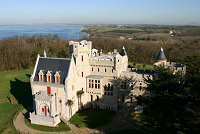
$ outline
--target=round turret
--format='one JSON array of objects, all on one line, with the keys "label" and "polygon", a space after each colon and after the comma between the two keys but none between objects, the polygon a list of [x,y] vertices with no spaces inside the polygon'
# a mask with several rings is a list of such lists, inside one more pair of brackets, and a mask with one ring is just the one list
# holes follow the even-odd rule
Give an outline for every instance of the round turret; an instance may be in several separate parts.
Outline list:
[{"label": "round turret", "polygon": [[155,60],[157,61],[155,62],[166,61],[167,61],[167,59],[165,55],[162,47],[161,48],[161,49]]}]

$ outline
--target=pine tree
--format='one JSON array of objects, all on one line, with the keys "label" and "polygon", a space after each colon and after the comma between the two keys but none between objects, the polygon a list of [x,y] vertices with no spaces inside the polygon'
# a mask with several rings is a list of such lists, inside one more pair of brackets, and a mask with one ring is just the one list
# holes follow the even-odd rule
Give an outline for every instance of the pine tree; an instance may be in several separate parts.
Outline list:
[{"label": "pine tree", "polygon": [[188,115],[186,108],[187,100],[187,95],[184,88],[184,82],[182,77],[179,73],[174,74],[174,71],[169,68],[164,68],[163,66],[159,66],[155,72],[158,79],[156,80],[152,80],[149,78],[145,79],[149,86],[148,87],[150,91],[154,94],[154,97],[149,99],[144,99],[143,97],[143,101],[146,105],[146,108],[144,108],[144,116],[143,121],[147,123],[148,128],[149,128],[157,133],[176,133],[181,132],[186,133],[189,129],[189,124],[188,126],[189,121],[187,117]]}]

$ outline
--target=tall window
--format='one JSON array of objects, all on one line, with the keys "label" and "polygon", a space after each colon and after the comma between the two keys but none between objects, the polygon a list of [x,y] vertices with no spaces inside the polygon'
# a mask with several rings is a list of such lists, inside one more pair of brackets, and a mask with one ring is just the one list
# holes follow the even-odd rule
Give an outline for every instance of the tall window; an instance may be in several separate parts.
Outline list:
[{"label": "tall window", "polygon": [[83,60],[83,54],[82,56],[82,62]]},{"label": "tall window", "polygon": [[98,71],[99,73],[99,69],[98,67]]},{"label": "tall window", "polygon": [[43,75],[39,75],[39,81],[43,81]]},{"label": "tall window", "polygon": [[44,70],[40,70],[38,74],[39,78],[39,81],[43,81],[43,74],[44,76],[43,71]]},{"label": "tall window", "polygon": [[98,89],[100,89],[100,80],[98,80]]},{"label": "tall window", "polygon": [[51,94],[51,89],[48,85],[47,88],[47,94]]},{"label": "tall window", "polygon": [[83,71],[82,73],[82,78],[83,76]]},{"label": "tall window", "polygon": [[97,80],[95,80],[95,89],[97,89]]},{"label": "tall window", "polygon": [[48,82],[52,81],[50,80],[50,76],[47,76],[47,82]]},{"label": "tall window", "polygon": [[93,72],[93,67],[92,70]]},{"label": "tall window", "polygon": [[93,95],[91,95],[91,101],[93,101]]},{"label": "tall window", "polygon": [[131,93],[130,99],[130,103],[132,103],[132,101],[133,95]]},{"label": "tall window", "polygon": [[55,83],[59,83],[60,82],[60,78],[59,71],[56,71],[55,76],[54,74],[55,79]]},{"label": "tall window", "polygon": [[105,71],[106,73],[106,69],[105,67]]},{"label": "tall window", "polygon": [[124,102],[124,94],[122,94],[122,102]]},{"label": "tall window", "polygon": [[89,88],[101,89],[100,88],[100,80],[95,80],[89,79]]},{"label": "tall window", "polygon": [[113,70],[112,68],[112,72],[113,74]]},{"label": "tall window", "polygon": [[55,82],[58,83],[58,76],[55,77]]},{"label": "tall window", "polygon": [[51,71],[48,70],[47,74],[46,75],[47,80],[45,81],[50,82],[51,82]]},{"label": "tall window", "polygon": [[93,80],[89,79],[89,88],[93,88]]},{"label": "tall window", "polygon": [[99,101],[99,96],[97,96],[97,101]]},{"label": "tall window", "polygon": [[[137,101],[137,105],[142,106],[142,104],[138,99]],[[140,98],[143,96],[140,95],[136,97]]]},{"label": "tall window", "polygon": [[121,89],[126,89],[126,82],[123,82],[122,80],[121,85]]}]

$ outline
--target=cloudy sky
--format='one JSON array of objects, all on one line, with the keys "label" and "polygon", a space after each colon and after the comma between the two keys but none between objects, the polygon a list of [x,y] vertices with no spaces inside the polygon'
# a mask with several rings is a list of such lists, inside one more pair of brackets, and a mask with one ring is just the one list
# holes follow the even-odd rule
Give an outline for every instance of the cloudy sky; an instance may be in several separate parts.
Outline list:
[{"label": "cloudy sky", "polygon": [[200,0],[0,0],[0,24],[7,24],[30,23],[66,23],[87,24],[95,23],[118,24],[153,24],[176,25],[182,25],[194,23],[198,23],[200,26]]}]

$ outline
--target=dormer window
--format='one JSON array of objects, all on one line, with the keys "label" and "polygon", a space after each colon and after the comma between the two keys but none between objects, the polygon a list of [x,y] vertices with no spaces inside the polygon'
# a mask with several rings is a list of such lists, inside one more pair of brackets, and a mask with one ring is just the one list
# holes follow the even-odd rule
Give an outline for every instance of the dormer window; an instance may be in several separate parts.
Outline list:
[{"label": "dormer window", "polygon": [[56,71],[55,76],[54,74],[55,79],[55,83],[60,83],[60,76],[59,71]]},{"label": "dormer window", "polygon": [[43,82],[43,77],[44,73],[43,75],[43,70],[40,70],[38,74],[39,78],[39,81]]},{"label": "dormer window", "polygon": [[48,70],[47,75],[46,73],[47,82],[51,82],[51,71]]}]

